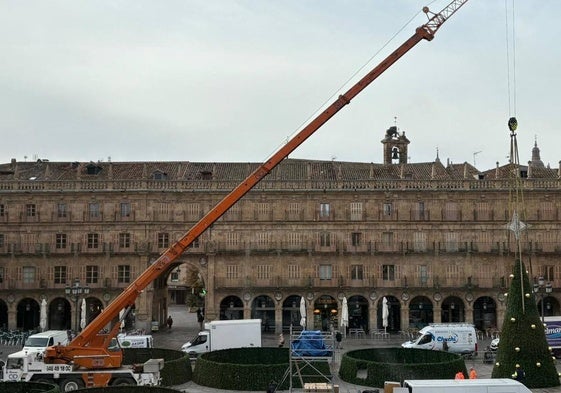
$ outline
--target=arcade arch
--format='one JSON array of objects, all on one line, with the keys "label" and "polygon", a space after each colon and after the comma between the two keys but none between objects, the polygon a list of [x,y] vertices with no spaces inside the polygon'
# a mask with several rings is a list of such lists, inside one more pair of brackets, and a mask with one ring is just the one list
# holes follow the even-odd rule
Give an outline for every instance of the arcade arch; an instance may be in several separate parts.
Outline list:
[{"label": "arcade arch", "polygon": [[220,303],[220,318],[218,319],[224,320],[244,319],[243,313],[244,309],[243,302],[239,297],[231,295],[224,298]]},{"label": "arcade arch", "polygon": [[448,323],[465,322],[465,306],[464,301],[460,298],[456,296],[449,296],[443,300],[441,308],[441,323]]},{"label": "arcade arch", "polygon": [[434,322],[433,307],[433,303],[428,297],[424,296],[416,296],[410,301],[409,306],[409,327],[415,328],[419,329],[429,324]]}]

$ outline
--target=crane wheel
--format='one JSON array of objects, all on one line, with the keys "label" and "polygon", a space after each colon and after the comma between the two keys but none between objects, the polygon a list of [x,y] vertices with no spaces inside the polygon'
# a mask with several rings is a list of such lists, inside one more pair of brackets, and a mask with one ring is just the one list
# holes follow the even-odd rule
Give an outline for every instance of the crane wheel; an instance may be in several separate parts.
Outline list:
[{"label": "crane wheel", "polygon": [[85,387],[83,380],[76,378],[67,378],[69,379],[65,379],[60,382],[60,388],[61,392],[68,392],[77,390],[82,389]]},{"label": "crane wheel", "polygon": [[116,378],[111,384],[111,386],[124,386],[129,385],[127,386],[133,385],[137,385],[136,381],[134,379],[125,377],[118,377],[120,378]]}]

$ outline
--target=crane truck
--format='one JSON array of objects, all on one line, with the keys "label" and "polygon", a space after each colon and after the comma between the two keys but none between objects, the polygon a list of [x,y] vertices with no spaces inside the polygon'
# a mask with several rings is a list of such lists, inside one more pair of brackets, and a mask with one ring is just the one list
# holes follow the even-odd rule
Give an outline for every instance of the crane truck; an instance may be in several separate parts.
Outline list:
[{"label": "crane truck", "polygon": [[[66,346],[58,345],[47,348],[42,359],[22,359],[23,365],[6,365],[3,370],[3,379],[10,381],[46,381],[59,384],[63,392],[83,387],[99,387],[125,383],[136,384],[152,384],[157,383],[161,362],[153,361],[144,365],[144,370],[128,370],[123,368],[122,363],[123,356],[121,348],[115,343],[122,318],[130,311],[140,293],[157,278],[168,273],[179,265],[178,259],[185,250],[229,209],[265,177],[284,159],[344,107],[355,97],[411,49],[423,40],[431,41],[437,31],[447,19],[469,0],[454,0],[438,13],[431,13],[427,7],[422,8],[429,20],[416,29],[414,34],[364,76],[347,91],[339,96],[272,155],[210,210],[184,235],[166,250]],[[108,333],[103,329],[110,325]]]}]

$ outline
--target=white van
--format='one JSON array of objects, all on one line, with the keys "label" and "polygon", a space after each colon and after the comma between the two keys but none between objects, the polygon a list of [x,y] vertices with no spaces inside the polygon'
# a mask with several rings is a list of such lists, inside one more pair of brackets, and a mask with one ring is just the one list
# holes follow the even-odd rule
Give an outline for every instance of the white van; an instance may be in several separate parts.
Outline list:
[{"label": "white van", "polygon": [[[452,379],[436,380],[405,380],[402,389],[410,393],[501,393],[531,393],[531,390],[521,383],[512,379],[500,379],[474,379],[456,380]],[[394,388],[394,392],[399,391]]]},{"label": "white van", "polygon": [[49,330],[47,331],[31,335],[27,338],[25,342],[22,350],[29,352],[33,351],[36,352],[43,352],[47,347],[55,345],[64,345],[68,344],[68,336],[67,331],[63,330]]},{"label": "white van", "polygon": [[25,357],[26,355],[35,353],[38,358],[42,357],[44,352],[47,347],[55,345],[64,345],[68,344],[68,336],[67,331],[57,330],[51,330],[31,335],[27,338],[22,349],[22,350],[8,355],[8,359]]},{"label": "white van", "polygon": [[122,348],[153,348],[153,339],[152,335],[127,335],[121,332],[117,337],[119,344]]},{"label": "white van", "polygon": [[421,329],[417,338],[411,341],[406,342],[402,344],[402,348],[413,348],[446,351],[459,354],[471,355],[477,352],[477,338],[474,326],[472,324],[458,323],[451,323],[449,324],[431,324]]}]

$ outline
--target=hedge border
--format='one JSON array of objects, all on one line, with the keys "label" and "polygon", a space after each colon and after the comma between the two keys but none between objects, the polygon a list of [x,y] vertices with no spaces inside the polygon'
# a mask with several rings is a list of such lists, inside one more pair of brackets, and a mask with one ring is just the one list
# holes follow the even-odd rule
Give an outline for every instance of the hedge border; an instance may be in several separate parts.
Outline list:
[{"label": "hedge border", "polygon": [[[401,383],[407,379],[454,379],[456,373],[461,370],[467,377],[467,371],[464,360],[460,355],[439,351],[434,351],[418,349],[394,348],[377,348],[375,349],[363,349],[346,352],[342,358],[339,373],[340,378],[346,382],[358,385],[378,388],[383,387],[386,381],[396,381]],[[359,372],[366,373],[365,378],[356,376]]]}]

